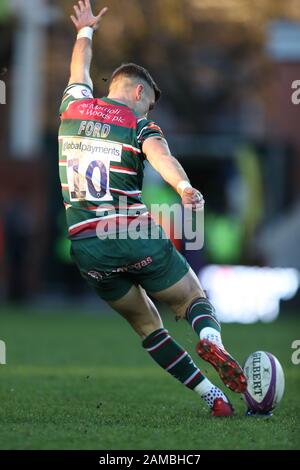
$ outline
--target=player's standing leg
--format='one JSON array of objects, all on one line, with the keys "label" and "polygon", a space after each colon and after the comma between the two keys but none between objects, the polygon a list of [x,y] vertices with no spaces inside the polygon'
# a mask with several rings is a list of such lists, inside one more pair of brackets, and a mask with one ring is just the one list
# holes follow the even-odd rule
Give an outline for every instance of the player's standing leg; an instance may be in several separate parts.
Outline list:
[{"label": "player's standing leg", "polygon": [[107,302],[126,319],[141,338],[143,347],[158,364],[187,387],[199,394],[212,410],[212,416],[230,416],[233,412],[233,408],[222,391],[211,383],[202,373],[193,361],[190,355],[172,338],[164,327],[157,309],[141,287],[133,286],[127,294],[117,301]]},{"label": "player's standing leg", "polygon": [[168,304],[175,313],[177,318],[185,318],[192,327],[200,339],[196,347],[197,352],[201,358],[207,361],[216,369],[225,385],[234,391],[240,393],[245,391],[247,386],[247,381],[242,369],[235,359],[226,351],[222,343],[221,334],[221,326],[216,316],[214,307],[206,297],[194,272],[190,269],[188,273],[179,281],[172,286],[162,291],[158,292],[152,293],[153,297]]}]

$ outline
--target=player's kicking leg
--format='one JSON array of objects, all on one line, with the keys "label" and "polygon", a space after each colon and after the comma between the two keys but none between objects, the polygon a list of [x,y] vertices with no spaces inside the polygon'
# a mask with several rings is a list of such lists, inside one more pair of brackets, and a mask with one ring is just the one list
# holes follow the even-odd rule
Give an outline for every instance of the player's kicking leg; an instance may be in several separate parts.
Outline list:
[{"label": "player's kicking leg", "polygon": [[201,358],[207,361],[216,369],[225,385],[235,392],[241,393],[245,391],[247,386],[247,380],[241,367],[238,363],[225,349],[222,343],[221,336],[221,328],[213,306],[206,297],[194,272],[190,269],[184,277],[172,286],[162,291],[151,294],[158,300],[167,303],[176,314],[177,318],[183,318],[187,320],[194,330],[200,339],[196,347],[197,352]]},{"label": "player's kicking leg", "polygon": [[215,386],[206,378],[195,364],[190,356],[170,335],[164,327],[157,309],[141,287],[133,286],[126,295],[116,301],[109,301],[110,306],[118,312],[126,319],[141,338],[143,347],[158,364],[187,387],[196,392],[208,405],[211,409],[212,416],[229,416],[233,414],[233,409],[223,392]]}]

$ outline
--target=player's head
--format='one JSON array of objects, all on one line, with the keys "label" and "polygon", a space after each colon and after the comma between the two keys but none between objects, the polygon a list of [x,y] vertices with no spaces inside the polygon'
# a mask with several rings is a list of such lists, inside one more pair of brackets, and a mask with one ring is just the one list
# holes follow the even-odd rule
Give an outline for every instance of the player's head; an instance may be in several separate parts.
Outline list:
[{"label": "player's head", "polygon": [[129,101],[131,106],[138,115],[143,116],[148,114],[160,97],[161,91],[147,70],[143,67],[132,63],[123,64],[114,71],[111,77],[109,87],[109,96],[117,98],[125,98]]}]

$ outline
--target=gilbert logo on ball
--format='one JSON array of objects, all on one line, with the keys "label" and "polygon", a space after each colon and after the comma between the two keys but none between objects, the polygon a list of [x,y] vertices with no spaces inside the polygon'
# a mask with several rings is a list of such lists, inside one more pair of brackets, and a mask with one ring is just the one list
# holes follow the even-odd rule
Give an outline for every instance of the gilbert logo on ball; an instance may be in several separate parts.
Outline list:
[{"label": "gilbert logo on ball", "polygon": [[283,397],[285,382],[283,369],[277,358],[271,353],[263,351],[257,351],[249,355],[245,362],[244,371],[248,381],[247,390],[243,396],[249,410],[261,413],[267,413],[275,408],[279,403]]},{"label": "gilbert logo on ball", "polygon": [[0,340],[0,366],[2,363],[2,365],[6,364],[6,346],[4,341]]}]

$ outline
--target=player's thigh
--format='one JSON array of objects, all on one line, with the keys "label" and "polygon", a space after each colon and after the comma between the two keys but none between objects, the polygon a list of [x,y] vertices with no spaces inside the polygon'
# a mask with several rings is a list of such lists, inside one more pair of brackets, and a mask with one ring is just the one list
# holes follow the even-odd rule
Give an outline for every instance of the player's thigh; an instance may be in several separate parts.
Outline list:
[{"label": "player's thigh", "polygon": [[122,298],[131,288],[135,282],[118,270],[127,263],[123,256],[116,240],[100,240],[96,237],[80,240],[72,241],[71,251],[72,257],[76,264],[82,276],[101,298],[106,301],[113,301]]},{"label": "player's thigh", "polygon": [[163,290],[149,293],[158,301],[164,302],[175,312],[177,317],[185,318],[187,308],[191,304],[194,299],[201,297],[205,297],[205,294],[201,286],[198,278],[192,269],[190,268],[186,274],[178,281],[168,288]]},{"label": "player's thigh", "polygon": [[143,253],[143,257],[148,261],[147,265],[143,267],[136,274],[132,273],[134,277],[137,281],[148,293],[153,294],[163,290],[167,290],[184,278],[189,271],[190,267],[185,258],[178,252],[173,244],[165,235],[161,228],[160,229],[159,238],[155,238],[139,242],[137,253]]},{"label": "player's thigh", "polygon": [[109,305],[126,319],[141,338],[144,338],[156,330],[163,327],[163,325],[159,314],[155,306],[144,290],[139,286],[133,285],[129,291],[124,296],[117,300],[111,301],[107,301]]}]

